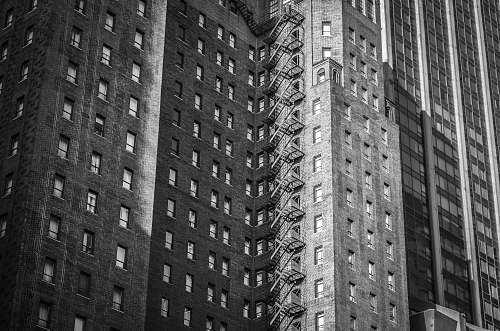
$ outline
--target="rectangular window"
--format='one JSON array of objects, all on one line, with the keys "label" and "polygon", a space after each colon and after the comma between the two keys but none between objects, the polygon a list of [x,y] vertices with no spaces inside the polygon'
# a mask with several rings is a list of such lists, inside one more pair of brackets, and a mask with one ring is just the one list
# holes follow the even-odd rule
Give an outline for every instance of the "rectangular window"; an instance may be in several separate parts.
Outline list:
[{"label": "rectangular window", "polygon": [[392,230],[393,226],[393,222],[391,214],[387,212],[385,212],[385,225],[386,229],[391,230]]},{"label": "rectangular window", "polygon": [[89,190],[87,194],[87,197],[86,210],[91,213],[96,214],[97,212],[97,201],[98,195],[96,192]]},{"label": "rectangular window", "polygon": [[190,195],[193,197],[198,197],[199,184],[197,180],[191,179],[190,184]]},{"label": "rectangular window", "polygon": [[210,251],[209,253],[208,264],[209,269],[215,270],[216,268],[216,253]]},{"label": "rectangular window", "polygon": [[314,287],[315,289],[315,298],[321,298],[323,297],[324,285],[323,279],[318,279],[316,280],[315,281]]},{"label": "rectangular window", "polygon": [[206,28],[206,15],[202,14],[204,13],[199,13],[198,22],[199,27],[204,28]]},{"label": "rectangular window", "polygon": [[112,53],[112,49],[108,45],[104,45],[102,46],[101,63],[102,63],[106,65],[111,66]]},{"label": "rectangular window", "polygon": [[321,142],[322,138],[322,136],[321,127],[319,126],[314,128],[313,129],[313,143],[317,143]]},{"label": "rectangular window", "polygon": [[108,11],[106,14],[104,28],[109,31],[112,32],[114,31],[115,19],[115,15],[112,13]]},{"label": "rectangular window", "polygon": [[375,280],[376,275],[375,264],[373,262],[369,262],[368,267],[368,274],[370,279]]},{"label": "rectangular window", "polygon": [[[80,48],[81,48],[82,30],[76,27],[73,27],[71,34],[71,37],[70,44],[75,47]],[[32,35],[31,36],[32,38]]]},{"label": "rectangular window", "polygon": [[116,260],[115,265],[118,267],[123,269],[127,269],[127,248],[119,245],[117,245],[116,258]]},{"label": "rectangular window", "polygon": [[372,249],[374,249],[374,233],[372,231],[368,230],[367,233],[367,246]]},{"label": "rectangular window", "polygon": [[86,297],[89,297],[90,288],[91,282],[91,277],[88,273],[81,271],[79,275],[78,286],[77,293]]},{"label": "rectangular window", "polygon": [[130,210],[131,209],[123,205],[121,205],[120,209],[120,213],[119,226],[123,227],[124,228],[128,228],[129,222]]},{"label": "rectangular window", "polygon": [[91,172],[95,174],[100,175],[101,165],[102,156],[101,154],[94,151],[93,150],[91,157],[91,163],[90,168]]},{"label": "rectangular window", "polygon": [[321,202],[322,200],[322,188],[321,184],[320,184],[313,187],[313,201],[314,203]]},{"label": "rectangular window", "polygon": [[168,317],[169,313],[169,300],[163,297],[162,296],[161,303],[161,316],[164,317]]},{"label": "rectangular window", "polygon": [[319,246],[314,249],[314,263],[315,265],[319,265],[323,264],[323,247],[321,246]]},{"label": "rectangular window", "polygon": [[191,162],[194,167],[198,167],[199,169],[200,163],[200,152],[195,150],[193,150],[192,155],[192,162]]},{"label": "rectangular window", "polygon": [[[64,189],[65,183],[65,177],[57,174],[54,176],[53,193],[54,196],[59,198],[63,198]],[[6,189],[10,186],[10,189],[4,192],[10,194],[10,191],[12,187],[12,175],[10,178],[11,185],[6,185]],[[10,180],[5,180],[7,184]]]},{"label": "rectangular window", "polygon": [[137,15],[142,16],[140,17],[145,17],[146,6],[146,2],[143,0],[138,0],[137,9],[136,11]]},{"label": "rectangular window", "polygon": [[346,202],[348,206],[353,206],[353,198],[354,200],[353,191],[350,189],[346,189]]},{"label": "rectangular window", "polygon": [[223,40],[224,38],[224,27],[223,27],[220,25],[218,25],[217,32],[217,37],[219,40]]},{"label": "rectangular window", "polygon": [[184,310],[183,318],[183,322],[184,326],[186,326],[190,327],[191,325],[191,312],[192,312],[191,308],[187,307],[185,307]]},{"label": "rectangular window", "polygon": [[176,214],[176,204],[175,200],[169,199],[167,201],[167,216],[172,217],[170,218],[175,218]]},{"label": "rectangular window", "polygon": [[78,80],[78,65],[75,63],[70,61],[69,63],[68,61],[67,71],[66,80],[74,84],[77,84]]},{"label": "rectangular window", "polygon": [[350,250],[348,252],[348,265],[350,269],[354,269],[355,267],[355,252]]},{"label": "rectangular window", "polygon": [[235,74],[235,67],[236,63],[234,59],[230,58],[229,57],[228,64],[228,70],[231,74]]},{"label": "rectangular window", "polygon": [[192,275],[188,273],[185,276],[185,291],[189,293],[192,293],[193,291],[193,275]]},{"label": "rectangular window", "polygon": [[52,215],[50,217],[48,231],[48,237],[55,240],[59,240],[59,232],[61,220],[59,217]]},{"label": "rectangular window", "polygon": [[323,312],[317,312],[315,316],[315,331],[325,331],[325,316]]},{"label": "rectangular window", "polygon": [[48,303],[41,301],[40,300],[39,307],[37,325],[43,328],[48,329],[50,328],[51,324],[51,314],[52,306]]},{"label": "rectangular window", "polygon": [[353,174],[353,168],[352,161],[348,159],[345,159],[345,174],[348,176],[352,176]]},{"label": "rectangular window", "polygon": [[235,93],[235,89],[234,86],[230,85],[228,85],[228,97],[230,100],[234,100]]},{"label": "rectangular window", "polygon": [[331,22],[322,22],[322,35],[325,36],[331,36]]},{"label": "rectangular window", "polygon": [[94,251],[95,240],[95,236],[94,233],[87,230],[84,230],[83,235],[82,246],[82,250],[83,252],[88,254],[93,255]]},{"label": "rectangular window", "polygon": [[232,33],[229,33],[229,46],[233,48],[236,48],[236,35]]},{"label": "rectangular window", "polygon": [[212,189],[211,196],[211,207],[218,208],[218,192],[213,190]]},{"label": "rectangular window", "polygon": [[[68,137],[61,135],[60,135],[58,144],[57,155],[62,158],[67,159],[68,157],[68,153],[69,145],[70,141]],[[17,151],[17,146],[16,149]]]},{"label": "rectangular window", "polygon": [[165,240],[165,248],[169,249],[171,250],[173,246],[173,233],[166,231]]},{"label": "rectangular window", "polygon": [[142,68],[141,65],[135,62],[133,62],[132,66],[131,79],[135,82],[140,83],[141,79],[141,72]]},{"label": "rectangular window", "polygon": [[113,291],[113,295],[112,308],[119,311],[123,311],[123,303],[124,289],[120,287],[116,286],[114,286]]},{"label": "rectangular window", "polygon": [[86,318],[78,315],[75,316],[74,325],[74,331],[85,331],[86,329]]},{"label": "rectangular window", "polygon": [[221,271],[222,275],[227,276],[229,275],[229,259],[225,258],[223,258],[222,262],[222,266]]},{"label": "rectangular window", "polygon": [[195,210],[189,209],[188,216],[188,225],[192,228],[197,228],[198,219],[197,217],[197,213]]},{"label": "rectangular window", "polygon": [[314,233],[321,232],[323,229],[323,218],[321,214],[319,215],[314,216]]},{"label": "rectangular window", "polygon": [[356,285],[354,283],[350,282],[349,285],[349,300],[352,302],[356,302]]},{"label": "rectangular window", "polygon": [[56,261],[50,258],[45,258],[44,266],[43,271],[43,277],[42,277],[45,282],[53,284],[54,282],[56,265]]},{"label": "rectangular window", "polygon": [[102,99],[103,100],[107,100],[108,96],[109,82],[103,79],[101,79],[99,80],[98,93],[98,97]]},{"label": "rectangular window", "polygon": [[134,46],[137,48],[142,50],[143,48],[144,32],[140,31],[141,30],[136,30],[134,37]]}]

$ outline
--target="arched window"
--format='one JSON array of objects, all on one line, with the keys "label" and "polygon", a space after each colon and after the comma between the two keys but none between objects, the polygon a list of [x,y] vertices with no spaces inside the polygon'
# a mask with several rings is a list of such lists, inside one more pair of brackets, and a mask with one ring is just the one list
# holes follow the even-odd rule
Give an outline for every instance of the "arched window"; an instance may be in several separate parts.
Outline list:
[{"label": "arched window", "polygon": [[322,68],[318,70],[317,75],[317,83],[321,83],[325,81],[326,77],[324,68]]}]

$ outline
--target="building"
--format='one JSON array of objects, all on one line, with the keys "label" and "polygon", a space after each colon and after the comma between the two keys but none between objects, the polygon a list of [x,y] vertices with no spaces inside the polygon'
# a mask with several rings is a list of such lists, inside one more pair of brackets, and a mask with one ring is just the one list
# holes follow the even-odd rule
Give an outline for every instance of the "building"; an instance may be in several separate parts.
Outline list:
[{"label": "building", "polygon": [[490,330],[500,329],[500,316],[498,296],[498,228],[499,224],[498,147],[498,104],[497,55],[493,41],[498,35],[496,21],[499,10],[497,3],[476,1],[425,1],[421,2],[403,1],[392,1],[384,3],[384,59],[393,75],[392,82],[385,82],[393,89],[400,131],[408,284],[410,314],[433,308],[435,304],[464,313],[467,321]]},{"label": "building", "polygon": [[290,0],[169,0],[71,0],[4,0],[0,5],[0,131],[5,139],[0,139],[0,264],[1,326],[9,331],[44,327],[56,330],[155,330],[167,326],[172,329],[239,330],[410,330],[409,315],[441,305],[464,313],[468,322],[492,328],[499,309],[496,289],[498,177],[494,108],[498,106],[498,91],[494,68],[497,3],[429,1],[415,7],[413,2]]}]

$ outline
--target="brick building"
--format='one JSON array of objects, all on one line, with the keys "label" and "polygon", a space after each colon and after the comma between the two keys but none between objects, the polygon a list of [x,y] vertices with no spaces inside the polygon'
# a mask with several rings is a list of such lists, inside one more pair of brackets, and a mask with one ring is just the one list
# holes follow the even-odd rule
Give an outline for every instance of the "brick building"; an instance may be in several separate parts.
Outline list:
[{"label": "brick building", "polygon": [[162,0],[34,0],[26,1],[4,0],[0,5],[0,104],[1,108],[0,231],[1,326],[8,330],[40,329],[69,330],[151,330],[166,329],[225,330],[289,329],[300,330],[409,330],[405,244],[401,188],[399,129],[394,120],[395,109],[385,92],[386,73],[382,61],[381,11],[377,2],[320,1]]}]

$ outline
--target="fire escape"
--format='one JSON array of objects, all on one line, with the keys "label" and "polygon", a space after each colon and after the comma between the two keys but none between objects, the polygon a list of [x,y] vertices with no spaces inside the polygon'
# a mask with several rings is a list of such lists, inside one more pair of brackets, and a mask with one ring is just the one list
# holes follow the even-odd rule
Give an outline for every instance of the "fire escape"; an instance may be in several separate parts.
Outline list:
[{"label": "fire escape", "polygon": [[301,110],[301,103],[304,98],[302,76],[304,70],[301,52],[303,45],[300,28],[304,20],[297,4],[288,4],[282,8],[274,26],[265,41],[270,46],[269,56],[265,66],[269,73],[269,80],[265,92],[270,99],[269,111],[266,121],[270,129],[270,138],[266,148],[269,155],[270,168],[269,172],[270,194],[268,207],[272,215],[270,222],[270,241],[272,245],[270,260],[270,271],[272,278],[269,301],[271,308],[270,330],[285,330],[300,326],[300,318],[305,310],[302,300],[300,286],[305,276],[302,270],[300,254],[305,246],[300,227],[304,213],[300,201],[300,191],[304,184],[301,176],[300,161],[304,154],[301,148],[299,133],[303,126]]}]

